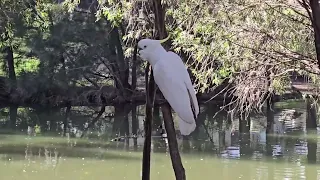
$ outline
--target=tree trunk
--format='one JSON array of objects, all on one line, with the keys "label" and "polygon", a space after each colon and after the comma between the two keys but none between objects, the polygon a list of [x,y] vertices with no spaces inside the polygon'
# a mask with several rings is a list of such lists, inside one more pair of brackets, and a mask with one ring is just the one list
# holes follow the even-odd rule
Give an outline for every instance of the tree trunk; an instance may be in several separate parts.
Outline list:
[{"label": "tree trunk", "polygon": [[120,128],[120,134],[121,136],[125,136],[128,137],[129,135],[129,123],[128,114],[123,114],[123,122]]},{"label": "tree trunk", "polygon": [[128,84],[129,74],[129,68],[128,63],[125,59],[124,54],[122,47],[121,40],[118,29],[116,28],[114,28],[115,44],[116,49],[117,53],[117,60],[120,72],[120,77],[122,85],[123,83],[124,88],[129,88],[129,82]]},{"label": "tree trunk", "polygon": [[124,116],[123,117],[123,122],[120,128],[120,135],[125,137],[125,146],[126,150],[129,150],[129,120],[128,113],[125,112]]},{"label": "tree trunk", "polygon": [[[52,118],[51,116],[50,119],[50,130],[51,132],[55,132],[57,129],[57,124],[56,119]],[[52,113],[51,115],[53,116],[55,114]]]},{"label": "tree trunk", "polygon": [[10,128],[13,130],[17,129],[16,128],[17,111],[18,107],[16,106],[10,106],[9,110],[10,112]]},{"label": "tree trunk", "polygon": [[274,137],[270,135],[274,132],[273,124],[274,126],[274,104],[272,96],[271,98],[267,100],[267,119],[266,136],[266,152],[267,156],[272,156],[273,149],[272,144],[273,146],[273,141]]},{"label": "tree trunk", "polygon": [[6,58],[8,68],[8,72],[9,78],[11,82],[11,86],[12,88],[16,88],[16,77],[14,65],[13,51],[11,47],[5,47],[4,50],[5,54],[6,52],[5,60]]},{"label": "tree trunk", "polygon": [[138,148],[137,147],[137,134],[138,136],[137,132],[139,127],[137,116],[137,106],[134,105],[132,108],[132,129],[133,141],[134,145],[134,149],[136,152]]},{"label": "tree trunk", "polygon": [[240,113],[239,118],[239,132],[240,148],[240,152],[241,156],[244,156],[245,158],[251,155],[252,154],[250,146],[250,126],[251,122],[250,117],[245,115],[246,114]]},{"label": "tree trunk", "polygon": [[200,112],[198,116],[198,118],[196,122],[196,128],[192,134],[194,146],[196,147],[198,151],[202,151],[202,146],[201,146],[202,144],[199,138],[200,130],[200,126],[204,124],[206,119],[207,119],[207,113],[205,110],[204,112]]},{"label": "tree trunk", "polygon": [[274,116],[274,102],[272,97],[270,97],[267,101],[267,126],[266,133],[268,134],[273,132]]},{"label": "tree trunk", "polygon": [[71,109],[71,105],[68,105],[66,108],[64,120],[64,121],[63,136],[66,137],[69,127],[69,120]]},{"label": "tree trunk", "polygon": [[110,37],[109,42],[110,49],[113,56],[112,58],[115,58],[114,64],[111,65],[113,70],[113,72],[116,77],[116,87],[120,90],[122,95],[126,95],[129,91],[127,90],[131,87],[130,86],[128,82],[129,76],[129,69],[128,64],[125,60],[125,59],[120,38],[119,32],[117,27],[114,27],[110,33]]},{"label": "tree trunk", "polygon": [[[133,138],[134,150],[137,151],[137,131],[139,127],[137,116],[137,107],[135,104],[134,107],[132,109],[132,130]],[[132,60],[132,70],[131,81],[132,79],[131,86],[131,90],[134,92],[136,90],[137,78],[137,45],[135,45],[134,52]]]},{"label": "tree trunk", "polygon": [[164,130],[164,127],[162,127],[162,120],[160,117],[160,107],[157,105],[154,106],[153,115],[153,132],[155,132],[154,136],[156,137],[152,138],[153,146],[153,152],[166,152],[167,148],[166,143],[165,139],[161,137]]},{"label": "tree trunk", "polygon": [[62,66],[61,68],[62,74],[61,80],[63,84],[64,87],[62,88],[67,89],[69,85],[69,81],[67,75],[66,67],[65,58],[64,58],[62,53],[61,52],[60,58],[60,62]]},{"label": "tree trunk", "polygon": [[131,89],[133,91],[135,91],[137,82],[137,48],[138,50],[137,45],[135,45],[134,52],[132,60],[132,74],[131,78],[132,76],[131,80],[132,78]]},{"label": "tree trunk", "polygon": [[152,125],[153,125],[153,129],[157,131],[157,135],[160,135],[162,128],[162,121],[160,117],[160,107],[155,105],[153,111],[153,121],[154,121]]},{"label": "tree trunk", "polygon": [[[8,69],[8,73],[10,81],[10,93],[15,91],[17,86],[15,69],[14,64],[14,60],[12,47],[8,47],[10,46],[4,48],[5,58],[7,65]],[[14,105],[13,105],[9,107],[10,113],[10,125],[9,125],[12,130],[14,130],[16,129],[16,125],[17,113],[18,106]]]},{"label": "tree trunk", "polygon": [[190,152],[191,148],[190,139],[189,141],[189,136],[183,136],[182,147],[183,147],[182,150],[185,154],[186,153]]},{"label": "tree trunk", "polygon": [[81,136],[82,139],[84,136],[91,127],[95,125],[96,121],[97,123],[98,121],[105,111],[106,107],[105,109],[106,106],[102,106],[97,116],[94,118],[92,120],[88,125],[83,131],[82,135]]},{"label": "tree trunk", "polygon": [[320,8],[319,1],[317,0],[310,0],[310,7],[312,11],[312,17],[310,17],[312,20],[312,25],[314,29],[314,40],[316,49],[317,59],[318,65],[320,69]]},{"label": "tree trunk", "polygon": [[317,124],[317,118],[316,109],[314,105],[313,106],[311,101],[312,101],[309,96],[306,99],[307,107],[307,111],[306,128],[308,130],[316,130]]},{"label": "tree trunk", "polygon": [[248,134],[250,131],[250,124],[251,122],[250,117],[245,115],[246,114],[240,113],[239,116],[239,133],[241,133]]},{"label": "tree trunk", "polygon": [[124,104],[119,104],[114,106],[115,110],[113,126],[112,131],[112,138],[117,137],[121,135],[120,131],[121,127],[123,124],[125,116],[125,109]]}]

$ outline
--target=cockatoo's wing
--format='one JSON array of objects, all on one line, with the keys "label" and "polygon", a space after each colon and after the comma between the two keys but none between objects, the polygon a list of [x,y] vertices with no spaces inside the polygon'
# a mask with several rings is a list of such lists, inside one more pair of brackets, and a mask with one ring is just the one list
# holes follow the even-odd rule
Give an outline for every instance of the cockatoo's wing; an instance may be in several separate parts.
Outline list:
[{"label": "cockatoo's wing", "polygon": [[199,113],[199,109],[198,104],[193,87],[186,68],[178,55],[176,55],[173,53],[168,53],[164,56],[160,57],[165,59],[158,61],[154,67],[153,66],[154,79],[160,90],[173,109],[178,115],[180,117],[179,126],[181,134],[185,135],[189,135],[194,130],[196,126],[195,119]]},{"label": "cockatoo's wing", "polygon": [[199,108],[198,101],[197,99],[195,90],[193,86],[188,72],[187,69],[182,60],[178,55],[170,51],[167,53],[173,58],[170,58],[170,60],[174,60],[174,62],[178,64],[175,66],[181,68],[181,72],[185,71],[184,72],[183,75],[183,79],[186,84],[186,85],[188,89],[189,94],[192,101],[193,102],[191,102],[195,112],[195,116],[197,117],[199,113]]}]

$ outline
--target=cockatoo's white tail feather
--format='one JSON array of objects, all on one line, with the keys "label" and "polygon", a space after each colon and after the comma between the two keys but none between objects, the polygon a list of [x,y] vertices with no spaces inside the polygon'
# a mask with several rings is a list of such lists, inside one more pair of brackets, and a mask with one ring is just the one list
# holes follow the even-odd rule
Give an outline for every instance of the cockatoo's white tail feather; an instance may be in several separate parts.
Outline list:
[{"label": "cockatoo's white tail feather", "polygon": [[196,126],[196,123],[195,122],[191,124],[190,123],[186,123],[185,121],[180,118],[179,119],[179,129],[181,134],[185,136],[189,135],[191,133],[195,130]]}]

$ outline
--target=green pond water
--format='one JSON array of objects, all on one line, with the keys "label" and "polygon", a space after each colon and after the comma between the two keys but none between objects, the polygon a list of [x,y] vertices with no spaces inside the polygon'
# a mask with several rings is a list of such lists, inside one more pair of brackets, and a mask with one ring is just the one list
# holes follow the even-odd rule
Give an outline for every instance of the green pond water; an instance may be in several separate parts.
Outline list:
[{"label": "green pond water", "polygon": [[[277,103],[274,116],[275,122],[271,133],[266,136],[266,116],[251,116],[251,133],[243,134],[238,132],[239,122],[235,119],[228,125],[226,118],[220,117],[211,120],[209,115],[205,116],[207,128],[200,127],[199,131],[188,141],[184,141],[178,136],[178,142],[184,167],[186,172],[187,180],[232,180],[236,179],[255,180],[285,180],[302,179],[313,180],[320,179],[320,157],[319,138],[320,131],[315,127],[312,132],[306,129],[306,113],[305,104],[299,103]],[[81,138],[72,137],[66,138],[61,137],[56,134],[40,134],[36,136],[28,136],[26,130],[16,134],[10,134],[0,131],[0,180],[57,180],[62,179],[71,180],[118,180],[122,179],[137,180],[141,179],[143,137],[139,136],[135,140],[131,138],[113,142],[108,137],[101,138],[97,137]],[[174,174],[167,146],[166,139],[162,138],[155,134],[152,140],[151,175],[151,180],[175,180]],[[115,125],[109,120],[105,126],[104,132],[110,132]],[[139,132],[143,135],[143,116],[139,121]],[[131,130],[131,122],[124,127]]]},{"label": "green pond water", "polygon": [[[21,180],[25,179],[42,180],[72,179],[87,180],[125,179],[136,180],[141,179],[141,166],[142,152],[130,150],[118,146],[122,143],[117,141],[117,145],[101,141],[97,141],[70,139],[69,140],[58,137],[51,138],[47,137],[31,137],[19,135],[2,135],[0,146],[0,173],[1,179]],[[308,162],[308,146],[303,142],[292,136],[283,137],[284,150],[278,150],[273,146],[273,155],[269,156],[257,149],[253,150],[246,147],[242,146],[247,154],[240,154],[239,148],[234,147],[230,148],[225,151],[209,151],[182,153],[183,164],[186,171],[187,179],[201,179],[205,180],[220,179],[310,179],[319,179],[320,167],[312,163]],[[171,163],[169,154],[165,152],[152,153],[151,166],[151,179],[157,180],[170,179],[175,179]],[[305,137],[307,141],[315,141],[317,136],[313,135],[309,137]]]}]

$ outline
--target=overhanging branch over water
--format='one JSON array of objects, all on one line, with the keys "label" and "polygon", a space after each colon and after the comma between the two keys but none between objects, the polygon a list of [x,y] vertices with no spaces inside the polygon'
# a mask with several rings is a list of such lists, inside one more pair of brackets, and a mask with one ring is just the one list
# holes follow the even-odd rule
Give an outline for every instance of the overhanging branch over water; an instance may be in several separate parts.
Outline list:
[{"label": "overhanging branch over water", "polygon": [[[5,78],[0,78],[0,107],[7,107],[14,104],[19,106],[26,107],[66,107],[70,102],[72,106],[113,106],[117,104],[126,103],[131,103],[137,105],[141,105],[145,104],[145,90],[140,90],[136,91],[125,97],[119,94],[117,89],[112,86],[104,86],[98,90],[94,87],[70,87],[69,89],[57,87],[31,93],[24,89],[18,87],[16,90],[12,90],[10,94],[10,89],[7,84]],[[222,105],[226,103],[230,102],[233,96],[226,96],[222,93],[218,96],[211,100],[210,100],[213,96],[217,94],[219,90],[218,91],[204,94],[198,93],[197,96],[200,104],[209,103],[220,104]],[[300,91],[308,92],[308,87],[301,87],[299,86],[293,86],[297,88],[287,89],[289,91],[281,95],[275,95],[275,101],[279,101],[285,99],[298,99],[303,97]],[[155,104],[159,105],[166,102],[166,100],[156,96]]]}]

